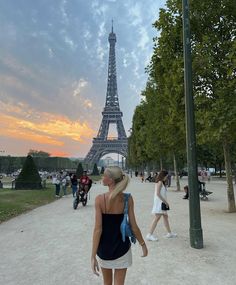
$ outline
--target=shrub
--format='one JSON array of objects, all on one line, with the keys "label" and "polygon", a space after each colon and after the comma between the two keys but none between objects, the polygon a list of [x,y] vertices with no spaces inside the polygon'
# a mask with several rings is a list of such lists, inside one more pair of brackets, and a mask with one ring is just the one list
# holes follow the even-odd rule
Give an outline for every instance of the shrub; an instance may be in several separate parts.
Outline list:
[{"label": "shrub", "polygon": [[24,163],[21,171],[19,175],[16,179],[15,184],[15,189],[26,189],[24,190],[33,189],[42,189],[41,178],[38,172],[38,170],[36,166],[32,157],[33,156],[28,155]]}]

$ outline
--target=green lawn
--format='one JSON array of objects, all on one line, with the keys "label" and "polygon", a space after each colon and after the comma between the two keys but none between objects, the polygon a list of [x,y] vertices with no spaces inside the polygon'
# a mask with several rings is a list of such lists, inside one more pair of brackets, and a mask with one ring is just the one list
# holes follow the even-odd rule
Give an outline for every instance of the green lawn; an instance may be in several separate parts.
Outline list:
[{"label": "green lawn", "polygon": [[[47,188],[40,190],[22,190],[4,189],[0,189],[0,223],[18,215],[31,210],[39,206],[47,204],[56,200],[55,195],[55,186],[51,184],[51,182],[47,181]],[[99,180],[102,178],[99,176],[91,176],[91,178],[94,182]],[[71,194],[71,187],[67,187],[67,194]],[[3,181],[10,184],[10,180],[8,181]],[[62,195],[62,189],[60,194]]]},{"label": "green lawn", "polygon": [[[57,199],[55,196],[55,185],[49,184],[46,189],[40,190],[20,190],[4,189],[0,189],[0,223],[20,214],[21,214],[42,205],[47,204]],[[68,194],[71,193],[71,189],[72,188],[68,187],[67,192]]]}]

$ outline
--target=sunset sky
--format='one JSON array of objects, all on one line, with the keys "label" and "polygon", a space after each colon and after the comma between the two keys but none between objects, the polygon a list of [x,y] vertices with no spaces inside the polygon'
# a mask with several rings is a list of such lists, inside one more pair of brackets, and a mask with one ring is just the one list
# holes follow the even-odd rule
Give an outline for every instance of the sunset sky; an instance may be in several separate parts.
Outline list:
[{"label": "sunset sky", "polygon": [[145,68],[149,62],[153,47],[152,37],[158,36],[151,24],[158,18],[159,8],[164,6],[166,1],[138,0],[86,0],[8,0],[0,2],[0,121],[0,155],[10,155],[25,156],[30,149],[46,151],[53,156],[84,157],[92,145],[92,138],[96,137],[102,118],[101,113],[105,104],[108,57],[109,47],[107,38],[111,30],[111,20],[114,19],[114,31],[117,37],[116,51],[118,92],[121,111],[123,112],[123,122],[128,136],[132,122],[132,118],[135,107],[140,101],[140,93],[145,87],[146,79]]}]

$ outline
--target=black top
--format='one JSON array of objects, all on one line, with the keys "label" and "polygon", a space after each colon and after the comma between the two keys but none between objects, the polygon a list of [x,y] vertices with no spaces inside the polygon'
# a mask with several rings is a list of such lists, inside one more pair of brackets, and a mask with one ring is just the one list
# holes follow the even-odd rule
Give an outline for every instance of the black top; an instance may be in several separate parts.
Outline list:
[{"label": "black top", "polygon": [[100,240],[99,246],[98,247],[97,254],[101,259],[108,260],[113,260],[118,258],[122,256],[126,253],[127,253],[130,247],[130,241],[128,237],[127,236],[125,242],[122,241],[122,238],[120,228],[124,215],[123,213],[121,214],[109,214],[103,213],[102,216],[102,234]]}]

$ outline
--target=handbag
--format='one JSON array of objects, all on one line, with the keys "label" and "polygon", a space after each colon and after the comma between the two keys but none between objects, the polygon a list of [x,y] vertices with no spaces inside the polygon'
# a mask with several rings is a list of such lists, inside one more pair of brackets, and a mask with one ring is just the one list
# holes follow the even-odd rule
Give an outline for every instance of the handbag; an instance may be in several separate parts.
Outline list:
[{"label": "handbag", "polygon": [[131,227],[129,223],[128,216],[128,200],[130,196],[130,193],[124,193],[124,198],[125,202],[124,209],[124,217],[122,222],[120,226],[120,229],[122,237],[123,242],[125,242],[127,236],[128,237],[129,237],[132,243],[136,244],[136,238],[132,231]]},{"label": "handbag", "polygon": [[161,207],[162,210],[167,211],[165,210],[170,210],[170,209],[166,204],[162,202]]}]

